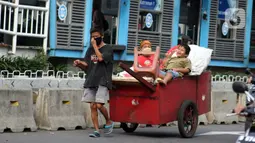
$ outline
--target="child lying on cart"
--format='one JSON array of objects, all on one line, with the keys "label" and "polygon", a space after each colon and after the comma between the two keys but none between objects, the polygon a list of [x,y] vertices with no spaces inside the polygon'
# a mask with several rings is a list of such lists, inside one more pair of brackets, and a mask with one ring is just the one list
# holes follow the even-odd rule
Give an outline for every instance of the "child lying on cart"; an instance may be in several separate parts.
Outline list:
[{"label": "child lying on cart", "polygon": [[167,85],[167,83],[173,79],[180,77],[181,77],[186,74],[188,74],[191,70],[191,63],[189,59],[187,58],[189,54],[190,50],[190,47],[186,44],[182,44],[184,45],[180,45],[176,51],[176,53],[177,57],[171,57],[171,55],[168,56],[168,59],[163,68],[160,72],[160,78],[157,79],[158,82],[162,85]]},{"label": "child lying on cart", "polygon": [[191,40],[189,36],[183,35],[179,37],[178,40],[178,45],[175,46],[170,48],[167,52],[166,54],[165,52],[165,57],[163,58],[161,63],[160,65],[160,69],[163,69],[164,68],[164,64],[168,61],[169,56],[174,57],[172,56],[176,56],[176,52],[175,52],[178,48],[179,46],[184,44],[188,44],[190,40]]}]

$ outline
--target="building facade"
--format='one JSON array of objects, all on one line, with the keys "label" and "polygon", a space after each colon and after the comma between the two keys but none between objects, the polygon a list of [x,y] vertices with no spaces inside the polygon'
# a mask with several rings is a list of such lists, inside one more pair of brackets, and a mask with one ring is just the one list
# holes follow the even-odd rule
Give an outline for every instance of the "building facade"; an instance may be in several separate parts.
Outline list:
[{"label": "building facade", "polygon": [[[255,34],[255,10],[253,10],[254,3],[253,0],[97,0],[101,5],[101,9],[109,25],[109,29],[105,33],[104,39],[108,44],[112,44],[114,49],[114,56],[115,60],[133,61],[133,48],[138,45],[142,39],[149,39],[152,43],[153,47],[160,46],[162,55],[173,46],[177,44],[178,37],[183,34],[187,35],[192,38],[193,43],[203,47],[214,49],[210,66],[235,67],[241,68],[246,67],[255,68],[255,46],[254,42]],[[74,58],[83,58],[90,44],[90,35],[89,31],[91,27],[92,23],[93,0],[50,0],[49,17],[49,35],[44,40],[48,38],[48,55],[51,57]],[[231,10],[229,15],[225,14]],[[3,11],[3,4],[0,9]],[[2,18],[5,15],[0,13]],[[4,32],[0,28],[0,33]]]},{"label": "building facade", "polygon": [[1,0],[0,3],[0,56],[5,55],[9,55],[28,56],[32,57],[36,54],[38,49],[43,49],[46,53],[48,46],[48,34],[50,2],[49,0]]}]

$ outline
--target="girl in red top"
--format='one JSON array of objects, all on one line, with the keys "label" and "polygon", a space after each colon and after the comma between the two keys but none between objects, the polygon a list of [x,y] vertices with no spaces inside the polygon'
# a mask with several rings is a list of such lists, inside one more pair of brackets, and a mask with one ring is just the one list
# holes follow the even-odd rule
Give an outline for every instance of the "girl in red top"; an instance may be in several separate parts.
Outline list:
[{"label": "girl in red top", "polygon": [[[141,67],[151,67],[154,59],[154,55],[150,55],[142,54],[144,55],[139,55],[138,58],[138,66]],[[151,42],[148,40],[144,40],[140,42],[140,43],[139,51],[151,52],[152,48],[151,50]],[[127,77],[133,77],[127,73],[125,73],[124,76]]]},{"label": "girl in red top", "polygon": [[[154,59],[154,55],[147,55],[143,54],[145,55],[139,55],[138,58],[138,62],[139,66],[144,67],[151,67]],[[144,40],[142,41],[141,41],[140,45],[140,49],[139,49],[140,51],[151,52],[151,42],[148,40]]]}]

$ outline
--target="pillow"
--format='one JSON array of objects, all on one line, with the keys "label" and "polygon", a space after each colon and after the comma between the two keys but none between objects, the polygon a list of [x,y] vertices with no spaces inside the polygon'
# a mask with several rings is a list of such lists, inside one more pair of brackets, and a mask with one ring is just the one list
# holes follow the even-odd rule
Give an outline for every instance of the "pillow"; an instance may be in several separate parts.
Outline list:
[{"label": "pillow", "polygon": [[191,68],[192,66],[191,73],[190,71],[189,75],[200,75],[208,66],[211,60],[211,57],[213,50],[208,48],[201,47],[197,45],[189,45],[189,46],[191,50],[189,54],[188,59],[190,59],[191,63]]},{"label": "pillow", "polygon": [[[130,74],[125,71],[123,71],[119,73],[116,75],[119,77],[132,77]],[[129,68],[134,71],[134,68],[133,67]]]}]

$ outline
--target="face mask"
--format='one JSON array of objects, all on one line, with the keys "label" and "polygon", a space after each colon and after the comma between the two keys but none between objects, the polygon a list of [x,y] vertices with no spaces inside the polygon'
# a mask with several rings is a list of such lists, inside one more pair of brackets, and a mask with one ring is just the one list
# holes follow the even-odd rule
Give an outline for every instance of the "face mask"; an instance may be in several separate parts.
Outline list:
[{"label": "face mask", "polygon": [[98,47],[100,45],[102,41],[102,37],[97,37],[99,38],[95,38],[95,40]]},{"label": "face mask", "polygon": [[145,52],[151,52],[151,48],[142,48],[142,50],[140,51]]}]

